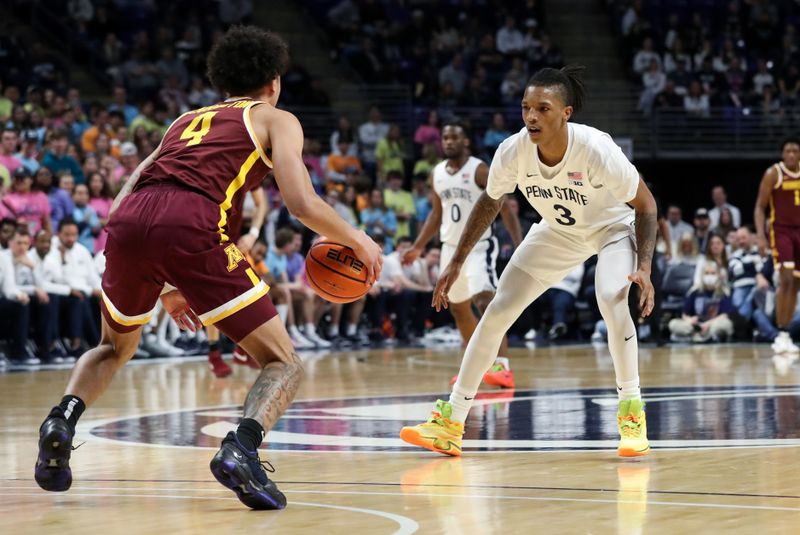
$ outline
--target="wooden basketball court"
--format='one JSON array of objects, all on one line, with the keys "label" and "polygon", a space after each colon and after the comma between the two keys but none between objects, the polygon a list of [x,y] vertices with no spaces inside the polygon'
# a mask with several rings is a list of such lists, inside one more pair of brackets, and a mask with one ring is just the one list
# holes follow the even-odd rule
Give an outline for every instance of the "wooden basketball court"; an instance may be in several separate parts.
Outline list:
[{"label": "wooden basketball court", "polygon": [[518,387],[514,392],[485,390],[470,417],[464,458],[455,459],[405,447],[396,434],[403,424],[424,420],[434,399],[446,396],[461,353],[456,349],[393,349],[305,355],[308,373],[297,402],[268,438],[272,451],[261,453],[278,468],[273,476],[290,501],[281,512],[250,512],[211,476],[207,466],[222,436],[237,424],[238,409],[257,371],[238,368],[230,379],[215,379],[198,358],[132,364],[120,373],[107,393],[82,417],[72,462],[74,481],[71,491],[59,494],[41,491],[33,480],[38,425],[53,403],[59,400],[69,371],[64,369],[0,374],[0,455],[4,466],[0,480],[0,534],[219,533],[434,534],[542,533],[553,534],[800,534],[800,362],[774,361],[767,346],[731,345],[642,349],[641,368],[653,453],[640,461],[617,459],[613,371],[607,349],[577,346],[511,351]]}]

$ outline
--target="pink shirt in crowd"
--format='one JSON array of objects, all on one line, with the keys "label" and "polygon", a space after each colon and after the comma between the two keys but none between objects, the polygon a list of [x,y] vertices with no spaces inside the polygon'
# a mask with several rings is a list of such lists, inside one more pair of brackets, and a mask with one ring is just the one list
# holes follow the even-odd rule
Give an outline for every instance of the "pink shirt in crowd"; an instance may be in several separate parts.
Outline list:
[{"label": "pink shirt in crowd", "polygon": [[8,170],[10,175],[13,176],[16,170],[23,165],[21,161],[16,157],[12,155],[8,155],[8,156],[0,154],[0,165],[5,166]]},{"label": "pink shirt in crowd", "polygon": [[14,215],[19,223],[27,223],[30,233],[33,237],[42,227],[42,221],[44,216],[49,216],[50,212],[50,205],[47,195],[39,191],[35,191],[27,193],[10,192],[3,195],[3,202]]}]

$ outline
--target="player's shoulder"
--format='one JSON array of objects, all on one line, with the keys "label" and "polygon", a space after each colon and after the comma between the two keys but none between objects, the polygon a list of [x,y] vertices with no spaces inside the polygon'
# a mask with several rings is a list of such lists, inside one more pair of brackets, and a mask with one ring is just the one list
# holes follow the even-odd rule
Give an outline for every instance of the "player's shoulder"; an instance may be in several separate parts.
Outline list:
[{"label": "player's shoulder", "polygon": [[614,141],[608,133],[588,125],[577,123],[568,123],[571,132],[574,137],[574,142],[578,145],[584,147],[589,150],[597,152],[605,150],[611,145],[615,145]]}]

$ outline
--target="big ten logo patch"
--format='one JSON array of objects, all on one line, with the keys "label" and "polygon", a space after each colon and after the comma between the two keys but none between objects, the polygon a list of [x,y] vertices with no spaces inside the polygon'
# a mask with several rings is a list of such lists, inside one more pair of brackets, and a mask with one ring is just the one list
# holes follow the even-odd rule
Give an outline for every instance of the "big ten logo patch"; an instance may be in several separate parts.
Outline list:
[{"label": "big ten logo patch", "polygon": [[227,263],[228,261],[227,270],[230,272],[234,271],[238,266],[239,263],[245,260],[245,257],[235,244],[231,244],[225,247],[224,251],[227,256]]},{"label": "big ten logo patch", "polygon": [[332,248],[327,251],[326,257],[334,261],[347,267],[353,271],[360,274],[363,270],[364,264],[353,255],[355,254],[348,253],[349,249],[336,249]]}]

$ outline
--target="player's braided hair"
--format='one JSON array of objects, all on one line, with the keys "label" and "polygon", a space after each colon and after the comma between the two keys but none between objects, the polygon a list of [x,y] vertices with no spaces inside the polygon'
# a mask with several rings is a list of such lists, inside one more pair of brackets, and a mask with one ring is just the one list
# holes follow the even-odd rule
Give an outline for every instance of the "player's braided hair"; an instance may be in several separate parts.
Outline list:
[{"label": "player's braided hair", "polygon": [[557,87],[565,104],[572,107],[575,112],[580,111],[586,98],[586,88],[581,76],[585,70],[585,66],[580,65],[570,64],[560,69],[548,68],[539,69],[529,80],[526,87],[532,86]]},{"label": "player's braided hair", "polygon": [[232,26],[211,49],[207,62],[207,75],[212,84],[220,91],[230,96],[240,96],[253,94],[287,71],[289,60],[288,44],[276,34],[254,26]]}]

